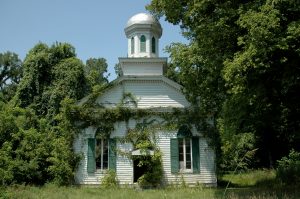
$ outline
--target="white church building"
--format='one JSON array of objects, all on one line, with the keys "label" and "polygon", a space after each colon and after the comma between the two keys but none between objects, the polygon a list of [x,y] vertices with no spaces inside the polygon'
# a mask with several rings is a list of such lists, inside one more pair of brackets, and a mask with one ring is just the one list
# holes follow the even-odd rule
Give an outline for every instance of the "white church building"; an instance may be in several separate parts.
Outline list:
[{"label": "white church building", "polygon": [[[133,16],[129,19],[125,28],[125,32],[128,42],[128,56],[119,58],[119,63],[123,73],[115,80],[113,85],[96,99],[96,103],[109,109],[116,107],[122,99],[125,93],[130,93],[136,100],[136,107],[128,102],[127,106],[138,109],[146,109],[156,110],[161,112],[170,110],[174,108],[188,108],[190,104],[182,93],[182,86],[164,76],[167,65],[167,58],[159,57],[159,40],[162,34],[162,28],[160,24],[153,16],[144,13],[140,13]],[[75,152],[83,155],[75,175],[75,180],[77,184],[88,185],[95,185],[100,184],[103,177],[109,169],[115,170],[119,185],[132,185],[136,183],[144,171],[139,167],[135,161],[117,152],[122,151],[129,153],[133,156],[140,156],[142,152],[133,148],[132,144],[119,141],[118,140],[126,135],[128,127],[133,130],[138,122],[135,118],[128,121],[122,121],[114,123],[114,129],[110,134],[108,138],[96,138],[97,127],[90,126],[82,130],[81,134],[77,137],[74,143],[74,148]],[[217,181],[215,163],[215,152],[205,137],[194,128],[190,130],[192,136],[185,137],[178,135],[180,129],[172,130],[167,130],[161,129],[157,131],[157,137],[156,144],[162,155],[162,163],[163,175],[162,184],[179,184],[184,180],[185,183],[190,185],[201,184],[212,186],[216,186]],[[153,155],[152,150],[147,155]],[[113,147],[118,150],[112,150]]]}]

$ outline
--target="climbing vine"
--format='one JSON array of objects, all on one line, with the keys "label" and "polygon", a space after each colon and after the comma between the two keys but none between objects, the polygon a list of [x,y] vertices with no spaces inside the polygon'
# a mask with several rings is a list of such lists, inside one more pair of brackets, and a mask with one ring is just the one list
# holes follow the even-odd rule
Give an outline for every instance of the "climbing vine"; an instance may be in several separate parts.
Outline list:
[{"label": "climbing vine", "polygon": [[[162,119],[162,121],[156,121],[156,123],[151,123],[151,125],[160,130],[174,130],[178,129],[181,125],[187,125],[190,129],[194,125],[199,133],[200,131],[204,136],[209,137],[213,136],[206,132],[211,132],[209,123],[205,121],[201,123],[201,119],[197,115],[196,110],[192,108],[154,108],[142,109],[136,108],[136,105],[133,107],[128,107],[128,101],[124,103],[121,102],[113,107],[107,108],[100,104],[94,102],[92,103],[88,100],[80,106],[73,106],[71,112],[72,116],[71,118],[75,125],[82,129],[83,129],[89,126],[93,126],[100,130],[108,135],[114,130],[114,125],[116,122],[120,122],[124,121],[127,122],[131,119],[136,120],[141,120],[147,118],[153,117],[157,117]],[[134,100],[129,101],[135,104]]]}]

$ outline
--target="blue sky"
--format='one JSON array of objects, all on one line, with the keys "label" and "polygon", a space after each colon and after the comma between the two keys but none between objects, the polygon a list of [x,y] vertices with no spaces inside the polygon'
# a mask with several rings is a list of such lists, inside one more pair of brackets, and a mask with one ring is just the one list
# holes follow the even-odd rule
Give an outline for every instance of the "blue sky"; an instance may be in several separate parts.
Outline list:
[{"label": "blue sky", "polygon": [[[78,58],[84,62],[91,57],[102,57],[107,60],[109,73],[111,74],[109,78],[111,80],[115,79],[114,66],[118,61],[118,57],[123,57],[127,56],[127,40],[124,32],[124,28],[129,18],[134,15],[141,12],[146,12],[145,7],[151,0],[107,0],[103,1],[99,0],[0,0],[0,53],[8,51],[17,53],[22,60],[25,58],[27,52],[38,42],[42,42],[50,45],[56,42],[67,42],[71,44],[75,47]],[[160,22],[163,28],[163,34],[160,40],[160,57],[168,57],[168,54],[163,51],[164,47],[173,42],[187,42],[181,35],[180,28],[160,19]]]}]

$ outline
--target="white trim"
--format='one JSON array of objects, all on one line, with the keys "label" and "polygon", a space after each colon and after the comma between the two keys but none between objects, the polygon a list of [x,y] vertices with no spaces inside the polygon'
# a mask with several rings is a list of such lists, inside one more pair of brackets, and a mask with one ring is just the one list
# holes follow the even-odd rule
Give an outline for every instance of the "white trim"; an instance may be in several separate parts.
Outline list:
[{"label": "white trim", "polygon": [[176,89],[180,91],[180,93],[182,88],[184,88],[179,84],[171,80],[166,77],[161,75],[162,76],[153,76],[148,75],[144,76],[122,76],[118,78],[113,81],[114,83],[119,84],[124,81],[128,80],[145,81],[155,80],[159,80],[163,82],[171,87]]},{"label": "white trim", "polygon": [[152,150],[142,151],[139,149],[137,150],[132,151],[131,155],[135,156],[142,155],[154,155],[154,151]]}]

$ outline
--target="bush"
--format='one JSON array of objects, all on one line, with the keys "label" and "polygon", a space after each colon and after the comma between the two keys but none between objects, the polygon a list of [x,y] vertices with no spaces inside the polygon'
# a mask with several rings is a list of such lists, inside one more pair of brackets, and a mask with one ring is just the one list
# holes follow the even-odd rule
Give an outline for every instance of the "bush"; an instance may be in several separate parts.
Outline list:
[{"label": "bush", "polygon": [[[13,184],[21,184],[42,185],[47,182],[52,182],[61,185],[66,185],[74,183],[74,173],[76,166],[79,161],[79,156],[74,153],[72,146],[74,138],[71,136],[76,133],[71,131],[68,127],[62,119],[56,121],[57,125],[52,124],[44,118],[39,119],[32,109],[26,107],[25,109],[17,107],[12,108],[7,106],[5,110],[0,110],[0,186],[5,186]],[[63,117],[66,114],[60,113]],[[11,123],[9,126],[6,122]]]},{"label": "bush", "polygon": [[300,183],[300,153],[292,149],[287,157],[284,157],[280,160],[278,160],[278,166],[276,176],[278,179],[285,183],[290,184]]},{"label": "bush", "polygon": [[138,183],[142,188],[159,187],[161,184],[163,175],[162,164],[161,156],[162,156],[161,152],[157,151],[156,150],[153,156],[152,156],[148,160],[147,158],[143,160],[141,159],[139,164],[148,166],[147,167],[147,171],[138,179]]},{"label": "bush", "polygon": [[102,179],[101,182],[101,186],[105,188],[117,187],[118,186],[118,182],[116,174],[116,172],[112,170],[108,170],[106,174]]}]

